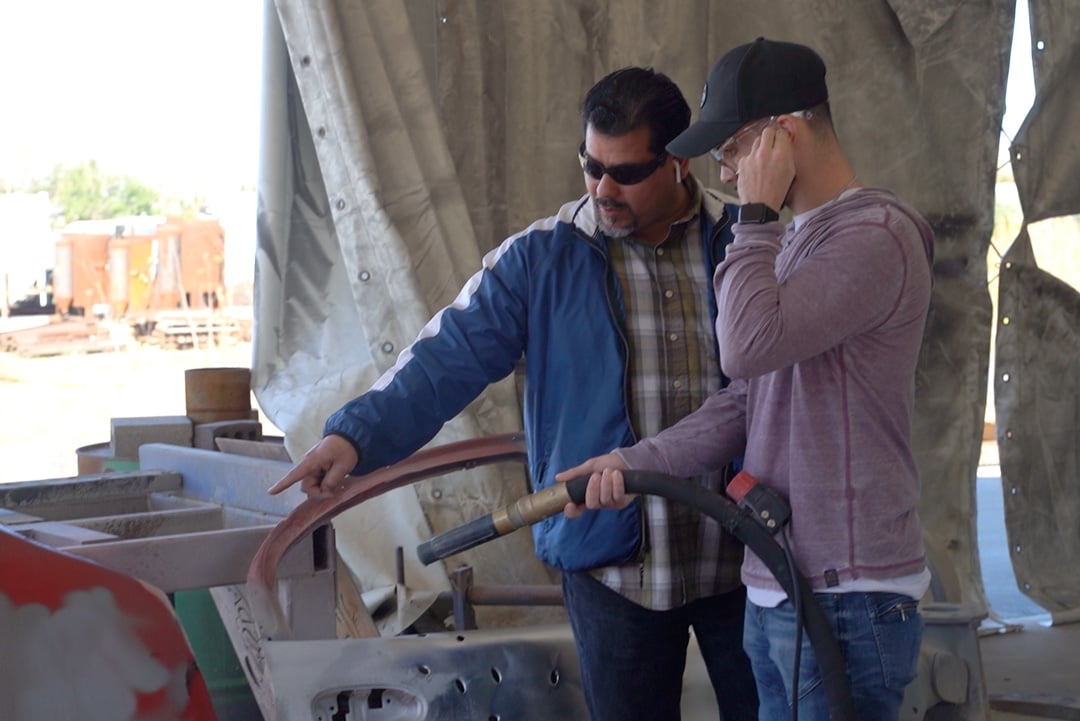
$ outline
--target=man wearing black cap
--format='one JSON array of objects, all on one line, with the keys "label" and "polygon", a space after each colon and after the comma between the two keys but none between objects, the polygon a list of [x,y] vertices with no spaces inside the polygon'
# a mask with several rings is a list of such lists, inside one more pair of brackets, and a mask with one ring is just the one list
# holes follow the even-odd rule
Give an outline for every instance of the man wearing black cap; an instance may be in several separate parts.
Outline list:
[{"label": "man wearing black cap", "polygon": [[[896,720],[905,687],[914,677],[923,628],[916,604],[929,584],[918,515],[919,481],[910,441],[915,372],[930,298],[933,233],[922,216],[887,190],[860,186],[832,127],[823,60],[807,46],[760,39],[729,51],[714,65],[703,93],[699,120],[665,147],[675,156],[691,157],[710,152],[721,164],[722,180],[736,183],[741,205],[732,243],[714,278],[719,310],[717,326],[722,368],[734,381],[673,428],[559,475],[563,479],[593,470],[586,507],[620,507],[626,503],[620,468],[656,470],[682,477],[696,474],[744,454],[744,470],[788,499],[793,514],[786,535],[800,572],[808,579],[841,644],[858,720]],[[798,683],[793,683],[796,620],[792,604],[761,561],[748,549],[742,572],[748,591],[744,644],[754,666],[762,721],[788,718],[793,697],[802,721],[829,719],[829,708],[812,650],[804,637]],[[779,211],[786,207],[794,214],[790,225],[779,223]]]}]

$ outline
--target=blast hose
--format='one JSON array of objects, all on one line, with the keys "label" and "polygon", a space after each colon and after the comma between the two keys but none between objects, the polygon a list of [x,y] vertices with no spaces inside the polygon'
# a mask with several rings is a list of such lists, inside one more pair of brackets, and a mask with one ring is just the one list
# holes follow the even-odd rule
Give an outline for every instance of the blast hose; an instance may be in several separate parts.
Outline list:
[{"label": "blast hose", "polygon": [[[807,581],[789,562],[783,549],[750,511],[741,509],[724,495],[685,480],[655,472],[622,470],[626,493],[658,495],[693,507],[714,519],[761,559],[790,598],[800,600],[806,634],[814,650],[829,706],[831,721],[855,721],[854,707],[847,681],[846,668],[838,643]],[[556,483],[477,519],[433,537],[417,547],[418,558],[425,565],[469,549],[520,528],[561,512],[568,503],[584,504],[588,475],[563,483]]]}]

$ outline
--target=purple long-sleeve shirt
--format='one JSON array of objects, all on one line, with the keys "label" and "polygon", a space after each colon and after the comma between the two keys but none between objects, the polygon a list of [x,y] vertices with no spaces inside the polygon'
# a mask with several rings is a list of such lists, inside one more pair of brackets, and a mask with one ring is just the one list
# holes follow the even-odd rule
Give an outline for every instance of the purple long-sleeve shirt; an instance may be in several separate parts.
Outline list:
[{"label": "purple long-sleeve shirt", "polygon": [[[745,471],[788,498],[792,508],[791,543],[798,567],[815,588],[863,579],[893,579],[922,571],[925,563],[918,515],[919,479],[910,444],[915,374],[931,292],[933,233],[923,217],[888,191],[864,187],[807,214],[785,229],[780,223],[734,225],[735,240],[715,275],[719,312],[717,327],[723,370],[735,381],[674,427],[619,452],[629,466],[687,477],[718,467],[742,454]],[[779,588],[771,574],[753,553],[746,553],[743,581],[759,588]]]}]

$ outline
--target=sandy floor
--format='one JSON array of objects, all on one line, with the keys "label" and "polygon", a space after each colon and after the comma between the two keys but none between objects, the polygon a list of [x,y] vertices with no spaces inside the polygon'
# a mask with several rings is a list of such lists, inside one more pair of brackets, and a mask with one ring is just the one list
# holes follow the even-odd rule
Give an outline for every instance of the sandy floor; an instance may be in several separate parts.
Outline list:
[{"label": "sandy floor", "polygon": [[[239,343],[212,349],[190,350],[167,350],[146,346],[121,351],[36,358],[24,358],[0,352],[0,483],[77,475],[77,447],[109,441],[112,417],[185,415],[184,370],[208,367],[251,367],[251,343]],[[264,434],[280,434],[261,413]],[[253,396],[252,408],[258,408]]]}]

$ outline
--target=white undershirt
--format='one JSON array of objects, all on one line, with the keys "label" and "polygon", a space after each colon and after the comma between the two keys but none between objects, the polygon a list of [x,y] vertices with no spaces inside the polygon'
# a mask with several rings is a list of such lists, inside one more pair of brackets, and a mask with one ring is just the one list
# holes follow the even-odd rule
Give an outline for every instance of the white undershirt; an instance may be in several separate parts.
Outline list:
[{"label": "white undershirt", "polygon": [[[836,586],[814,589],[815,593],[889,592],[902,594],[919,601],[926,592],[931,580],[931,572],[925,567],[921,572],[889,579],[872,579],[862,578],[840,583]],[[783,590],[751,586],[747,586],[747,599],[758,607],[773,608],[789,598]]]}]

